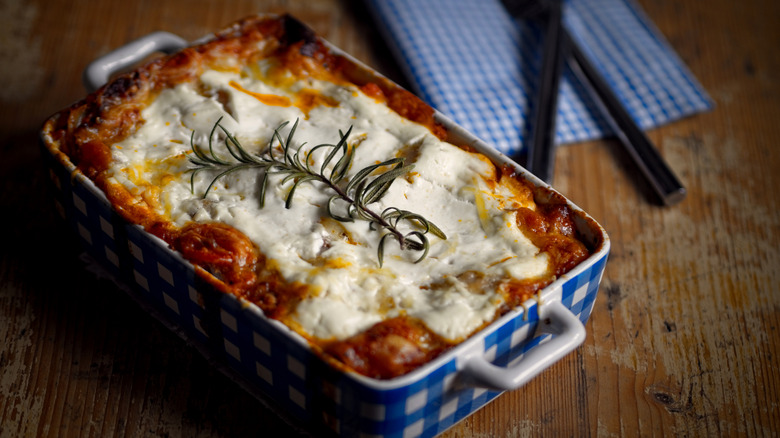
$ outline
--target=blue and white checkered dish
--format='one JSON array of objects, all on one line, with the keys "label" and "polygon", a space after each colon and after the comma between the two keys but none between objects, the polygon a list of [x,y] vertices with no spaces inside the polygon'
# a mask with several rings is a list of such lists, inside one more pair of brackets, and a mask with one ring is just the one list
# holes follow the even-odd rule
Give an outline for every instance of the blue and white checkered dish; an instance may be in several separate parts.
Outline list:
[{"label": "blue and white checkered dish", "polygon": [[[416,91],[423,99],[475,135],[505,154],[516,154],[527,140],[530,128],[526,122],[532,110],[541,54],[541,33],[535,24],[513,19],[498,0],[366,0]],[[630,0],[570,0],[565,3],[564,21],[570,32],[605,77],[638,124],[646,130],[713,107],[709,97],[640,8]],[[560,144],[599,138],[609,134],[609,129],[578,82],[566,71],[559,91],[556,142]]]},{"label": "blue and white checkered dish", "polygon": [[[195,268],[161,240],[122,219],[112,208],[105,195],[56,149],[53,140],[44,134],[45,158],[58,208],[91,256],[99,261],[141,306],[195,346],[217,366],[293,423],[313,431],[348,435],[400,437],[436,435],[477,410],[499,395],[500,391],[484,389],[468,379],[481,377],[467,369],[473,363],[511,366],[512,373],[520,368],[517,362],[538,364],[537,369],[547,366],[559,356],[548,355],[545,347],[554,346],[567,336],[545,334],[544,328],[560,329],[554,324],[547,326],[545,309],[561,308],[571,319],[585,322],[591,313],[609,250],[609,240],[601,226],[582,215],[578,228],[597,249],[588,259],[544,289],[540,298],[544,305],[529,300],[525,308],[510,312],[481,331],[426,365],[404,376],[385,382],[350,373],[328,363],[301,337],[279,322],[265,317],[257,307],[232,295],[221,293],[196,273]],[[457,144],[468,144],[500,163],[505,159],[457,125],[437,114]]]},{"label": "blue and white checkered dish", "polygon": [[[62,162],[47,151],[44,155],[50,174],[56,205],[90,255],[112,274],[129,294],[153,315],[197,348],[228,374],[274,409],[281,410],[291,424],[304,425],[309,431],[350,436],[382,436],[391,437],[434,436],[476,411],[502,393],[458,381],[467,354],[475,353],[498,366],[514,365],[530,350],[552,339],[551,335],[536,332],[540,321],[537,302],[509,313],[472,338],[423,367],[397,379],[380,381],[345,372],[328,364],[312,350],[306,341],[279,322],[264,317],[258,308],[231,295],[219,292],[200,277],[191,265],[159,239],[147,233],[139,226],[127,223],[114,211],[101,191],[71,164]],[[548,288],[541,298],[545,302],[559,302],[584,323],[590,316],[609,251],[608,243],[604,243],[598,252]],[[595,234],[603,233],[597,225],[593,224]]]}]

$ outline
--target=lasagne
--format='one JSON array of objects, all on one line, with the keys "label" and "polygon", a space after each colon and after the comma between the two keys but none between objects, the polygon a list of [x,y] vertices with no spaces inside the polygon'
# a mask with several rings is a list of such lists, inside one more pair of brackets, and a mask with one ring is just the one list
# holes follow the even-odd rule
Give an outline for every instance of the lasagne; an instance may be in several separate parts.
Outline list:
[{"label": "lasagne", "polygon": [[258,306],[267,317],[279,320],[307,339],[314,350],[330,362],[366,376],[383,379],[397,377],[421,366],[528,299],[591,254],[575,232],[574,214],[560,197],[540,191],[507,166],[500,166],[466,146],[448,143],[448,132],[435,121],[433,110],[413,95],[336,52],[290,16],[249,17],[214,35],[209,41],[154,60],[115,79],[80,102],[50,118],[44,129],[45,137],[101,188],[119,214],[159,237],[190,261],[199,273],[216,288]]}]

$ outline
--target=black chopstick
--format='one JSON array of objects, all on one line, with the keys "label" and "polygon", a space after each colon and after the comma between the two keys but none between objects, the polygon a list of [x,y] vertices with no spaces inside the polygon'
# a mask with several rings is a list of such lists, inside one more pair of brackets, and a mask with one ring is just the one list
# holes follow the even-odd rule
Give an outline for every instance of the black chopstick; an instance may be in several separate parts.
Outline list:
[{"label": "black chopstick", "polygon": [[533,117],[531,124],[531,134],[527,154],[526,168],[532,173],[547,183],[552,184],[554,173],[555,135],[555,126],[560,79],[567,54],[566,40],[563,34],[561,0],[552,0],[547,7],[547,18],[545,23],[544,42],[541,67]]},{"label": "black chopstick", "polygon": [[571,71],[587,92],[618,138],[663,204],[670,206],[682,201],[686,194],[686,190],[677,178],[653,144],[624,107],[605,80],[564,27],[562,33],[571,54],[567,59],[567,64]]},{"label": "black chopstick", "polygon": [[554,142],[559,83],[564,62],[579,81],[622,145],[626,150],[662,203],[668,206],[678,203],[686,197],[686,190],[655,147],[625,108],[600,73],[590,61],[562,23],[562,6],[560,0],[504,0],[504,4],[511,15],[521,18],[534,18],[546,13],[544,51],[535,108],[531,124],[531,136],[529,140],[525,167],[542,180],[551,183],[553,178],[555,146]]}]

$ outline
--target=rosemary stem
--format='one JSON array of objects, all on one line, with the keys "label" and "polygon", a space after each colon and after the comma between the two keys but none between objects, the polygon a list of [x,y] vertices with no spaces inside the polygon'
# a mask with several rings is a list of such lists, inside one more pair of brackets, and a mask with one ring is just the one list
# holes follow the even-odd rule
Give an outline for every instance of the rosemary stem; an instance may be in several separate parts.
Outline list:
[{"label": "rosemary stem", "polygon": [[[353,175],[343,188],[340,184],[344,180],[353,161],[355,148],[350,148],[347,142],[352,127],[345,133],[339,132],[340,140],[336,145],[321,144],[303,152],[299,149],[291,153],[290,148],[298,122],[293,125],[285,141],[279,133],[288,122],[281,124],[275,131],[265,154],[252,155],[243,148],[238,139],[220,124],[220,119],[213,127],[207,151],[201,149],[194,143],[194,131],[190,141],[193,153],[190,159],[194,166],[190,180],[191,188],[194,192],[194,178],[199,171],[209,169],[218,172],[203,194],[204,199],[219,178],[237,171],[252,168],[264,170],[260,193],[260,205],[262,209],[270,173],[286,174],[281,183],[293,182],[284,204],[289,208],[298,185],[310,181],[320,181],[337,193],[328,203],[328,212],[334,219],[348,221],[360,219],[371,221],[371,230],[376,226],[387,232],[380,239],[378,257],[381,268],[385,238],[391,237],[397,240],[401,249],[423,251],[419,261],[426,257],[429,246],[428,239],[423,235],[430,231],[439,238],[446,239],[446,235],[436,226],[421,216],[406,210],[390,207],[380,214],[366,206],[378,201],[388,191],[393,180],[408,170],[410,166],[404,166],[403,159],[395,158],[364,168]],[[221,128],[225,136],[225,145],[233,160],[221,158],[215,153],[212,140],[217,128]],[[311,169],[309,163],[313,153],[323,147],[331,148],[318,172]],[[347,203],[347,216],[339,216],[331,211],[331,201],[339,199]],[[414,230],[405,235],[396,227],[402,219],[412,228],[421,224],[424,231]],[[283,156],[279,157],[274,153],[276,141]],[[326,167],[335,159],[328,178]],[[388,167],[392,169],[383,171],[377,170]],[[409,237],[414,236],[419,242]]]}]

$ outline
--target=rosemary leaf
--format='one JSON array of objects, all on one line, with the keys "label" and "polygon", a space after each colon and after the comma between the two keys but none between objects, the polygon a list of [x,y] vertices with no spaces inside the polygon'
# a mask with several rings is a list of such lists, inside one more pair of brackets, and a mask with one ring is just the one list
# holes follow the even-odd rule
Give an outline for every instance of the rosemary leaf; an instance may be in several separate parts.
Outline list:
[{"label": "rosemary leaf", "polygon": [[[332,219],[344,222],[359,220],[369,221],[369,229],[383,233],[378,243],[377,256],[380,268],[384,261],[385,242],[389,239],[395,239],[399,244],[400,249],[422,252],[416,263],[427,257],[431,244],[426,236],[429,232],[442,240],[446,240],[446,236],[439,227],[418,214],[393,207],[386,208],[380,215],[367,206],[381,200],[397,178],[407,173],[414,166],[405,164],[403,158],[393,158],[358,170],[350,180],[344,181],[354,161],[355,148],[349,146],[348,139],[352,131],[352,126],[345,133],[339,130],[339,141],[335,144],[324,143],[307,149],[303,143],[294,152],[290,150],[299,121],[295,121],[285,139],[280,133],[290,122],[281,123],[274,131],[265,153],[256,155],[248,152],[236,137],[223,126],[220,118],[213,127],[209,135],[207,152],[195,143],[195,131],[190,140],[193,155],[189,157],[192,165],[190,180],[191,191],[195,193],[195,176],[203,172],[212,170],[215,174],[202,196],[206,197],[218,180],[232,173],[255,168],[263,173],[260,186],[259,203],[263,208],[270,174],[283,174],[280,186],[293,182],[285,198],[285,207],[290,209],[297,189],[304,183],[318,184],[335,193],[328,199],[327,212]],[[232,160],[220,157],[214,150],[214,139],[218,129],[223,133],[225,147]],[[311,169],[315,151],[329,147],[318,172]],[[402,223],[410,230],[405,234],[399,227]],[[282,150],[281,158],[275,151],[275,144]],[[333,168],[327,169],[334,160]]]}]

